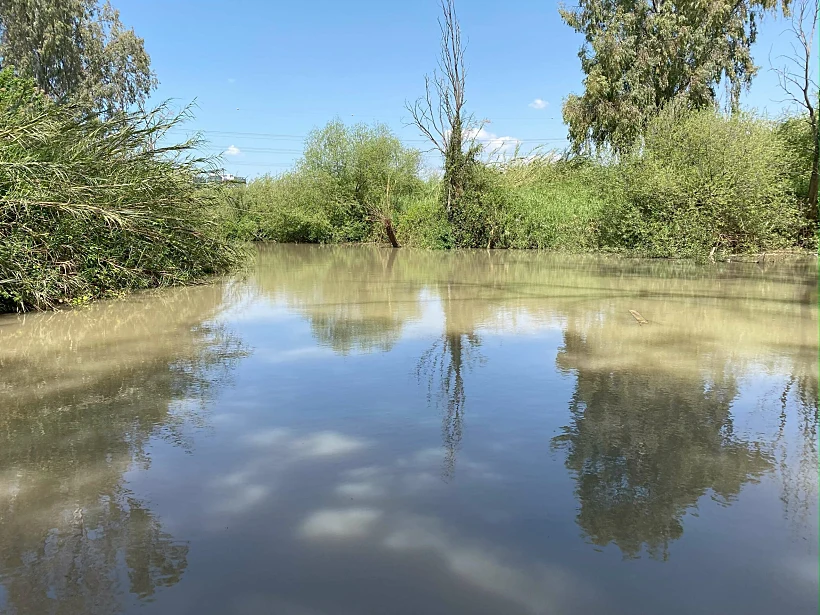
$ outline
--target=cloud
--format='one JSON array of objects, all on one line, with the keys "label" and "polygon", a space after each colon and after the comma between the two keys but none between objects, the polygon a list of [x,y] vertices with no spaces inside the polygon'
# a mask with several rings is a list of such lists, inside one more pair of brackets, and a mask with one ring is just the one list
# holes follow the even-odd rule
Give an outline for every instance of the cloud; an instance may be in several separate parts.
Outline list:
[{"label": "cloud", "polygon": [[393,525],[381,544],[389,550],[402,552],[415,551],[427,551],[439,557],[453,575],[483,590],[518,604],[534,615],[560,611],[568,599],[573,599],[583,588],[561,568],[530,561],[517,561],[512,554],[499,552],[488,544],[466,541],[462,538],[454,537],[435,518],[427,517],[406,516]]},{"label": "cloud", "polygon": [[488,131],[483,127],[477,130],[467,130],[465,136],[469,139],[474,139],[483,145],[486,152],[492,154],[504,154],[511,153],[521,144],[521,140],[510,136],[499,136],[496,134]]},{"label": "cloud", "polygon": [[236,79],[234,78],[228,78],[228,83],[235,83]]},{"label": "cloud", "polygon": [[540,110],[544,109],[548,106],[549,102],[539,98],[534,99],[529,105],[531,108]]},{"label": "cloud", "polygon": [[383,514],[380,510],[369,508],[352,508],[350,509],[332,509],[318,511],[312,514],[305,520],[300,529],[301,535],[307,538],[345,538],[362,537],[368,534],[373,526]]},{"label": "cloud", "polygon": [[241,150],[237,147],[235,145],[231,145],[224,151],[225,155],[234,156],[241,154]]},{"label": "cloud", "polygon": [[247,441],[253,446],[276,450],[296,458],[324,458],[345,455],[358,451],[366,447],[367,443],[363,441],[340,433],[329,431],[318,432],[299,437],[286,428],[276,428],[260,431],[248,437]]}]

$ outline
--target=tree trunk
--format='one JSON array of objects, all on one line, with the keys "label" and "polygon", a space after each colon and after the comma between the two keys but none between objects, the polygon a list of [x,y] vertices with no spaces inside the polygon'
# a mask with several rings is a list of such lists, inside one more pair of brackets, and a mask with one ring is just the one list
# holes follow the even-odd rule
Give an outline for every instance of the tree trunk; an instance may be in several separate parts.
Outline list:
[{"label": "tree trunk", "polygon": [[809,209],[808,216],[811,221],[816,222],[818,219],[818,165],[820,162],[820,144],[815,137],[812,167],[808,192],[808,205]]},{"label": "tree trunk", "polygon": [[388,218],[384,218],[383,221],[386,233],[391,244],[392,248],[399,248],[400,246],[398,242],[393,228],[392,221]]}]

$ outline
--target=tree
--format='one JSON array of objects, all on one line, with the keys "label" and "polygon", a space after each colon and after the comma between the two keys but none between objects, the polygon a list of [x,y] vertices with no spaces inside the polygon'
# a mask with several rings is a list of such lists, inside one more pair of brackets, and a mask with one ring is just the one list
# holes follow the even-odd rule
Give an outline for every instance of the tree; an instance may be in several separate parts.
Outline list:
[{"label": "tree", "polygon": [[362,226],[350,239],[362,239],[374,222],[381,226],[393,247],[399,247],[392,222],[396,201],[410,194],[419,184],[420,153],[416,150],[405,148],[386,125],[377,124],[371,127],[361,124],[348,128],[340,120],[334,120],[308,137],[300,170],[320,184],[337,211],[337,224],[343,225],[347,222]]},{"label": "tree", "polygon": [[69,100],[83,107],[108,114],[142,102],[157,85],[157,78],[150,68],[150,59],[144,48],[143,40],[120,22],[119,13],[107,0],[101,4],[99,0],[4,0],[0,4],[0,67],[14,66],[18,75],[33,78],[39,88],[52,99],[61,102]]},{"label": "tree", "polygon": [[820,136],[818,132],[817,104],[819,88],[815,79],[816,67],[812,71],[813,52],[812,48],[815,37],[820,7],[818,0],[798,0],[791,14],[791,21],[788,30],[796,40],[796,44],[792,41],[792,56],[783,56],[784,66],[775,70],[778,76],[780,86],[787,95],[787,100],[805,112],[804,118],[799,118],[797,123],[804,124],[797,133],[804,133],[810,139],[803,139],[803,158],[810,161],[809,182],[806,197],[809,221],[818,221],[818,166],[820,162]]},{"label": "tree", "polygon": [[456,225],[460,217],[461,201],[466,189],[470,167],[475,164],[480,148],[475,142],[474,136],[478,133],[476,121],[465,112],[465,77],[466,71],[464,61],[465,46],[461,43],[460,28],[456,13],[454,0],[441,0],[442,16],[439,20],[441,39],[438,67],[431,76],[425,75],[425,96],[406,106],[411,115],[412,122],[442,155],[444,162],[444,189],[443,198],[449,221]]},{"label": "tree", "polygon": [[[718,98],[718,85],[723,81],[727,84],[728,107],[737,108],[741,91],[749,85],[758,68],[752,61],[750,49],[756,38],[757,23],[764,13],[776,9],[779,0],[579,0],[579,6],[573,9],[560,8],[561,17],[568,25],[585,36],[585,41],[578,54],[585,77],[583,95],[569,95],[563,106],[563,117],[569,128],[569,138],[576,153],[609,145],[617,154],[631,147],[651,118],[667,103],[681,98],[690,108],[699,109],[715,104]],[[788,7],[789,0],[783,0],[784,9]]]}]

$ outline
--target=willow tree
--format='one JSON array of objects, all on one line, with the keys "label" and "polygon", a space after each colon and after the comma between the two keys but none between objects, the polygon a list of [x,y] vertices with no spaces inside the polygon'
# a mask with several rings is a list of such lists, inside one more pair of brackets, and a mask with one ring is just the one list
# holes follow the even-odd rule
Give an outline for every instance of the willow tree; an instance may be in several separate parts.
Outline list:
[{"label": "willow tree", "polygon": [[[725,84],[729,109],[737,108],[741,94],[758,70],[751,57],[751,46],[756,40],[758,23],[764,14],[777,9],[780,0],[579,0],[579,5],[572,9],[562,7],[559,14],[567,24],[586,38],[578,54],[585,77],[583,95],[569,95],[563,106],[563,117],[569,128],[569,138],[574,149],[579,151],[608,146],[618,153],[630,147],[651,118],[672,99],[682,99],[693,109],[703,108],[717,103],[720,84]],[[783,0],[784,9],[788,7],[789,0]]]},{"label": "willow tree", "polygon": [[150,68],[150,59],[144,48],[143,40],[121,23],[118,12],[108,1],[92,0],[1,0],[0,5],[0,67],[14,67],[17,75],[33,79],[39,88],[53,100],[61,102],[69,100],[91,110],[107,113],[141,103],[157,85],[156,77]]},{"label": "willow tree", "polygon": [[306,141],[304,155],[299,164],[300,173],[318,187],[326,199],[331,219],[341,239],[357,241],[366,240],[374,229],[385,234],[393,247],[399,247],[394,228],[393,220],[398,203],[412,194],[419,186],[420,152],[403,146],[400,140],[383,124],[346,126],[338,119],[328,123],[325,127],[311,132]]}]

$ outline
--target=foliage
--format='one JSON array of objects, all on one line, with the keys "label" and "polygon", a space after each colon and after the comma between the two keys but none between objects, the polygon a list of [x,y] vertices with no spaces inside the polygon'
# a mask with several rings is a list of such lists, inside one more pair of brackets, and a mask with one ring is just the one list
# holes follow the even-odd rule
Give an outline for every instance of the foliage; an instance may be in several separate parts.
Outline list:
[{"label": "foliage", "polygon": [[648,126],[642,150],[623,161],[618,171],[618,191],[622,200],[613,201],[602,221],[604,247],[629,249],[654,256],[692,256],[707,253],[713,248],[728,252],[755,252],[792,246],[802,224],[795,201],[789,193],[789,163],[782,142],[776,138],[773,123],[745,114],[724,115],[712,110],[690,111],[671,105]]},{"label": "foliage", "polygon": [[330,122],[323,128],[312,132],[307,140],[303,157],[298,166],[298,172],[317,188],[333,227],[340,233],[335,239],[345,241],[359,241],[367,239],[391,227],[395,200],[405,197],[419,187],[420,154],[417,150],[405,148],[386,126],[378,124],[371,127],[359,124],[348,128],[338,119]]},{"label": "foliage", "polygon": [[447,213],[440,197],[441,193],[441,182],[435,179],[427,182],[422,190],[405,200],[401,208],[397,223],[397,235],[402,245],[431,249],[447,249],[453,246],[452,228],[447,218]]},{"label": "foliage", "polygon": [[786,150],[788,158],[788,173],[791,193],[802,202],[807,202],[815,148],[815,141],[813,128],[808,118],[804,115],[784,117],[777,125],[777,136],[783,144]]},{"label": "foliage", "polygon": [[70,99],[86,108],[105,113],[126,109],[136,103],[141,103],[156,86],[158,80],[150,68],[150,59],[144,48],[143,40],[120,22],[119,14],[108,1],[92,0],[4,0],[0,5],[0,67],[14,66],[20,76],[32,78],[40,89],[53,100],[63,102]]},{"label": "foliage", "polygon": [[[810,146],[800,145],[798,149],[809,153],[808,182],[803,197],[806,217],[816,225],[818,218],[818,185],[820,181],[820,136],[818,128],[818,94],[820,90],[816,77],[817,73],[816,58],[813,51],[820,13],[820,2],[816,0],[795,0],[789,30],[792,39],[792,55],[784,57],[784,66],[776,69],[780,87],[787,96],[787,100],[801,111],[804,126],[791,126],[786,129],[787,138],[797,136],[801,140],[798,135],[807,129]],[[806,153],[798,153],[800,160],[805,160]],[[806,171],[799,162],[796,169]],[[796,136],[793,129],[798,129]]]},{"label": "foliage", "polygon": [[220,190],[223,222],[230,237],[247,240],[268,240],[282,242],[355,242],[386,239],[387,228],[393,229],[397,215],[415,193],[423,189],[423,183],[419,178],[420,152],[407,148],[383,125],[366,126],[361,124],[349,127],[337,119],[310,134],[306,142],[304,154],[295,171],[276,177],[267,176],[254,180],[245,188],[228,187]]},{"label": "foliage", "polygon": [[221,203],[222,224],[228,237],[245,241],[263,240],[281,242],[308,243],[324,243],[332,240],[333,228],[321,202],[322,196],[317,186],[313,185],[305,176],[297,173],[289,173],[276,178],[267,176],[254,180],[247,186],[220,186],[216,191]]},{"label": "foliage", "polygon": [[161,147],[154,144],[163,133],[185,118],[185,114],[168,117],[162,108],[148,114],[115,114],[107,119],[93,114],[78,115],[71,110],[42,100],[42,108],[18,105],[19,98],[29,96],[30,82],[14,79],[5,70],[0,79],[4,98],[0,104],[0,311],[52,308],[63,303],[83,301],[118,291],[184,283],[227,270],[239,256],[234,248],[220,238],[214,219],[213,197],[193,183],[200,161],[190,155],[193,142]]},{"label": "foliage", "polygon": [[[714,110],[690,111],[683,104],[671,105],[650,123],[641,146],[617,160],[579,157],[557,159],[554,155],[489,164],[472,162],[457,216],[448,216],[441,194],[447,184],[439,178],[423,182],[407,170],[404,194],[391,200],[397,238],[404,245],[428,248],[532,248],[575,252],[616,251],[659,257],[707,257],[714,247],[718,257],[729,253],[769,251],[797,246],[813,247],[810,223],[799,207],[808,179],[812,144],[799,117],[775,123],[747,114],[724,115]],[[255,180],[246,189],[228,188],[224,193],[234,201],[224,209],[232,213],[226,227],[234,238],[318,243],[385,240],[380,228],[351,195],[355,186],[374,186],[354,177],[356,155],[345,139],[313,140],[313,149],[298,171],[280,177]]]},{"label": "foliage", "polygon": [[613,178],[612,169],[587,161],[578,161],[571,163],[557,161],[544,164],[521,166],[509,170],[506,177],[510,194],[508,207],[503,216],[503,247],[515,248],[548,249],[575,252],[593,251],[599,248],[600,232],[600,221],[608,204],[607,194]]},{"label": "foliage", "polygon": [[465,111],[466,95],[465,45],[461,42],[459,22],[455,10],[455,0],[440,0],[442,15],[439,24],[441,33],[438,69],[430,76],[425,76],[425,96],[406,106],[411,115],[413,123],[441,155],[444,163],[444,174],[441,196],[449,222],[453,228],[455,245],[463,247],[474,245],[476,230],[476,201],[480,197],[476,190],[488,178],[477,165],[481,148],[474,141],[480,127],[471,115]]},{"label": "foliage", "polygon": [[730,105],[736,109],[742,88],[749,84],[757,69],[752,60],[750,49],[756,38],[757,22],[765,12],[777,9],[778,0],[704,0],[696,3],[686,0],[580,0],[577,9],[560,9],[563,20],[576,31],[584,35],[585,41],[579,53],[584,79],[584,94],[568,96],[563,108],[564,121],[569,125],[569,138],[576,151],[607,145],[618,151],[627,150],[642,133],[648,122],[670,101],[677,100],[694,109],[708,108],[716,101],[718,84],[725,81]]}]

